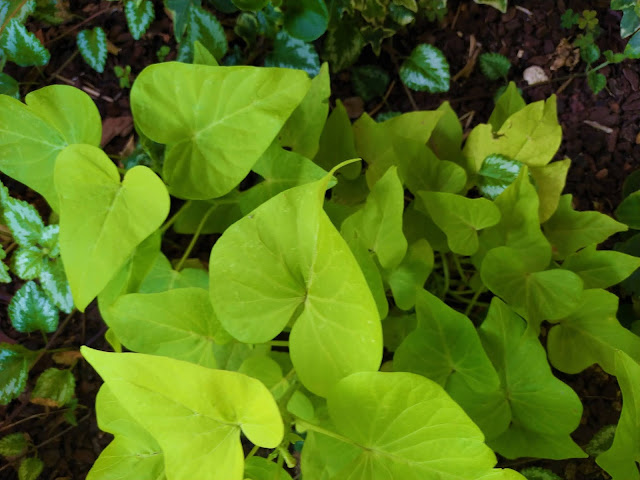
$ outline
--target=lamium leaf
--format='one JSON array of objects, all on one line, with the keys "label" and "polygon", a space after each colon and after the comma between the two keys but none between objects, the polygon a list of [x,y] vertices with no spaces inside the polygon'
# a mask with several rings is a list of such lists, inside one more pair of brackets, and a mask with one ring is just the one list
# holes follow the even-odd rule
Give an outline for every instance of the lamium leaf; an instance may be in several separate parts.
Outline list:
[{"label": "lamium leaf", "polygon": [[55,182],[60,201],[60,245],[62,258],[76,306],[81,312],[120,269],[137,246],[163,223],[169,211],[169,196],[163,183],[152,170],[143,166],[137,166],[127,172],[122,183],[117,168],[100,149],[87,145],[71,145],[60,154],[55,167]]},{"label": "lamium leaf", "polygon": [[[110,309],[109,326],[124,346],[133,351],[149,354],[165,356],[194,363],[211,368],[217,367],[214,351],[217,344],[229,339],[216,318],[210,303],[208,292],[204,289],[191,287],[171,290],[165,292],[150,294],[130,294],[120,297]],[[146,334],[140,335],[142,329]]]},{"label": "lamium leaf", "polygon": [[238,340],[248,343],[261,343],[271,340],[289,324],[293,324],[289,339],[291,358],[301,382],[314,393],[324,396],[339,379],[357,371],[374,371],[378,369],[382,353],[381,325],[377,308],[362,272],[347,245],[322,209],[325,190],[330,176],[319,181],[282,192],[230,227],[214,245],[210,260],[210,288],[213,307],[224,328]]},{"label": "lamium leaf", "polygon": [[387,273],[387,281],[391,289],[396,306],[402,310],[408,311],[415,305],[416,299],[416,293],[422,288],[433,269],[434,261],[434,255],[433,250],[428,241],[421,238],[410,244],[405,257],[399,265],[391,271]]},{"label": "lamium leaf", "polygon": [[124,10],[129,30],[135,40],[139,40],[146,31],[155,17],[155,13],[153,4],[151,0],[144,0],[140,1],[136,0],[127,0],[124,6]]},{"label": "lamium leaf", "polygon": [[325,36],[324,47],[322,53],[323,59],[328,61],[334,75],[342,70],[352,65],[358,58],[365,45],[365,41],[357,24],[352,17],[346,16],[330,26]]},{"label": "lamium leaf", "polygon": [[579,212],[572,209],[572,195],[568,194],[561,197],[557,210],[543,226],[544,232],[552,246],[555,259],[563,259],[580,249],[592,244],[599,244],[615,233],[628,230],[627,226],[604,214],[594,211]]},{"label": "lamium leaf", "polygon": [[77,36],[77,43],[78,49],[86,63],[92,68],[99,73],[103,73],[106,64],[107,54],[107,39],[106,34],[101,27],[95,27],[93,30],[85,29],[79,32]]},{"label": "lamium leaf", "polygon": [[290,35],[282,29],[275,37],[273,45],[273,51],[266,56],[264,63],[265,67],[276,67],[302,70],[311,76],[315,76],[319,74],[320,70],[320,61],[317,53],[313,45]]},{"label": "lamium leaf", "polygon": [[416,46],[410,55],[401,65],[399,74],[404,84],[410,88],[417,91],[427,91],[431,93],[445,92],[449,90],[450,73],[449,72],[449,65],[443,53],[437,48],[428,44],[421,44]]},{"label": "lamium leaf", "polygon": [[521,474],[525,476],[527,480],[563,480],[563,479],[551,471],[540,467],[528,467],[522,470],[521,469]]},{"label": "lamium leaf", "polygon": [[292,480],[292,477],[279,465],[265,458],[256,456],[252,456],[245,461],[245,466],[244,475],[247,479],[254,480]]},{"label": "lamium leaf", "polygon": [[44,467],[44,463],[40,459],[33,457],[29,457],[21,460],[18,470],[18,476],[19,480],[36,480],[40,475]]},{"label": "lamium leaf", "polygon": [[510,184],[514,182],[523,166],[521,162],[513,160],[501,155],[493,154],[486,157],[477,173],[478,175],[477,183],[479,191],[487,198],[493,200],[505,190]]},{"label": "lamium leaf", "polygon": [[157,441],[143,428],[117,399],[106,384],[100,388],[96,400],[96,411],[98,423],[101,430],[112,434],[116,437],[101,453],[88,474],[87,480],[101,480],[108,476],[124,480],[138,480],[142,478],[148,478],[154,480],[166,480],[164,462],[164,455]]},{"label": "lamium leaf", "polygon": [[508,402],[512,417],[509,427],[505,432],[496,437],[488,439],[488,444],[506,458],[533,457],[554,459],[571,458],[583,458],[587,456],[568,435],[578,427],[582,413],[582,406],[576,393],[568,386],[553,376],[547,360],[545,351],[537,337],[515,313],[499,299],[494,297],[487,316],[478,330],[483,345],[501,379],[504,401]]},{"label": "lamium leaf", "polygon": [[419,195],[435,224],[445,232],[449,247],[452,251],[461,255],[473,255],[479,247],[477,231],[495,225],[500,221],[501,215],[499,210],[492,202],[483,198],[471,199],[450,193],[440,192],[420,192]]},{"label": "lamium leaf", "polygon": [[498,132],[508,118],[525,107],[526,103],[523,98],[514,82],[510,82],[502,95],[497,100],[488,122],[492,127],[493,131]]},{"label": "lamium leaf", "polygon": [[618,298],[615,294],[599,289],[591,289],[583,292],[580,298],[580,309],[557,321],[557,325],[552,327],[548,333],[547,346],[549,360],[554,367],[561,371],[572,374],[578,373],[596,363],[609,374],[616,375],[615,366],[615,355],[618,350],[625,352],[636,361],[640,361],[640,338],[620,324],[616,317],[618,306]]},{"label": "lamium leaf", "polygon": [[328,398],[328,408],[331,419],[323,428],[336,432],[331,437],[309,427],[302,453],[301,468],[309,478],[367,480],[402,479],[413,480],[434,480],[475,479],[489,473],[496,462],[494,454],[484,443],[482,433],[455,402],[435,382],[411,373],[360,372],[346,377],[333,388]]},{"label": "lamium leaf", "polygon": [[284,27],[291,36],[307,42],[311,42],[319,38],[327,29],[329,18],[329,14],[325,0],[299,0],[286,2],[286,8],[284,12]]},{"label": "lamium leaf", "polygon": [[384,94],[390,81],[389,76],[384,68],[374,65],[365,65],[352,68],[351,80],[355,93],[367,102],[377,97],[382,97]]},{"label": "lamium leaf", "polygon": [[24,248],[34,247],[39,243],[44,231],[44,223],[37,210],[30,204],[26,202],[9,196],[8,190],[4,185],[0,185],[0,204],[2,207],[2,219],[10,231],[17,244]]},{"label": "lamium leaf", "polygon": [[228,43],[222,26],[215,16],[197,5],[193,5],[190,10],[187,31],[187,36],[184,42],[188,49],[193,49],[195,42],[199,42],[203,46],[214,56],[217,61],[220,61],[228,51]]},{"label": "lamium leaf", "polygon": [[536,185],[539,201],[539,211],[540,223],[546,222],[553,214],[557,209],[571,163],[570,159],[566,158],[564,160],[552,162],[543,167],[533,168],[530,169],[531,176]]},{"label": "lamium leaf", "polygon": [[20,288],[14,295],[9,305],[8,310],[9,315],[12,325],[17,331],[27,333],[39,330],[45,333],[52,333],[57,329],[59,317],[58,310],[53,302],[35,282],[29,281]]},{"label": "lamium leaf", "polygon": [[50,58],[50,53],[41,43],[35,34],[28,31],[25,26],[17,18],[12,18],[5,27],[0,36],[0,48],[7,59],[22,67],[31,66],[46,66]]},{"label": "lamium leaf", "polygon": [[73,374],[70,370],[62,370],[55,368],[49,368],[42,373],[38,378],[36,385],[31,393],[31,402],[40,405],[51,407],[61,407],[67,405],[71,400],[75,392],[75,378]]},{"label": "lamium leaf", "polygon": [[[168,62],[147,67],[138,77],[131,91],[132,108],[137,127],[152,140],[167,145],[163,170],[163,177],[173,195],[190,199],[208,199],[223,196],[237,186],[272,142],[288,117],[302,100],[311,83],[304,72],[290,70],[250,67],[215,67]],[[226,108],[217,108],[222,102]]]},{"label": "lamium leaf", "polygon": [[0,438],[0,455],[7,457],[14,457],[19,456],[26,452],[29,444],[27,437],[24,433],[13,433]]},{"label": "lamium leaf", "polygon": [[623,400],[622,412],[616,430],[614,439],[611,448],[596,458],[596,463],[612,476],[612,480],[640,480],[640,473],[638,466],[640,459],[640,392],[636,381],[640,376],[640,367],[637,362],[626,354],[620,351],[615,354],[615,369]]},{"label": "lamium leaf", "polygon": [[9,269],[6,263],[2,260],[6,258],[6,253],[3,247],[0,245],[0,282],[4,283],[8,283],[12,281],[11,275],[9,273]]},{"label": "lamium leaf", "polygon": [[24,389],[26,385],[30,363],[33,358],[32,354],[26,349],[18,345],[16,346],[4,343],[0,343],[0,405],[6,405],[12,400],[20,395]]},{"label": "lamium leaf", "polygon": [[640,258],[620,252],[607,250],[596,250],[596,245],[591,245],[569,256],[562,264],[562,268],[572,271],[580,276],[583,280],[585,289],[600,288],[605,289],[619,283],[628,277],[638,268],[640,268]]},{"label": "lamium leaf", "polygon": [[[240,436],[241,431],[253,444],[266,448],[276,448],[283,439],[284,429],[277,404],[268,390],[261,382],[236,372],[209,369],[198,365],[164,357],[129,353],[106,353],[82,346],[81,352],[102,377],[124,409],[146,430],[156,439],[165,455],[166,474],[168,478],[208,478],[212,480],[242,480],[244,458]],[[198,462],[185,462],[186,455],[198,458]]]},{"label": "lamium leaf", "polygon": [[[44,196],[54,210],[58,212],[58,200],[53,181],[53,172],[56,159],[61,150],[70,144],[81,143],[98,146],[101,138],[101,121],[97,108],[88,95],[76,88],[62,85],[46,86],[25,96],[26,105],[7,96],[0,96],[0,170],[7,175],[28,186]],[[78,122],[77,118],[82,118],[83,122]]]},{"label": "lamium leaf", "polygon": [[43,260],[39,278],[41,286],[44,291],[54,303],[56,307],[65,313],[70,314],[74,307],[73,298],[69,283],[67,279],[63,264],[61,258],[52,259],[48,258]]},{"label": "lamium leaf", "polygon": [[41,273],[44,259],[42,251],[40,248],[33,246],[21,247],[14,253],[11,260],[12,270],[17,276],[24,280],[32,280],[38,277]]}]

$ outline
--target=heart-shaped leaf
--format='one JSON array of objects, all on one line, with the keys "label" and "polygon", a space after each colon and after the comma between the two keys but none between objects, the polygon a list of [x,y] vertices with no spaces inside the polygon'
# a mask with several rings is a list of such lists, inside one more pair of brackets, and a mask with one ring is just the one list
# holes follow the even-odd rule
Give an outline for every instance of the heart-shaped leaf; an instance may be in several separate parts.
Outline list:
[{"label": "heart-shaped leaf", "polygon": [[591,245],[569,256],[562,264],[562,268],[578,274],[583,280],[585,289],[600,288],[607,288],[619,283],[631,275],[636,269],[640,268],[640,258],[616,251],[602,250],[596,250],[596,245]]},{"label": "heart-shaped leaf", "polygon": [[434,261],[434,255],[433,250],[428,241],[423,238],[421,238],[409,245],[406,255],[400,264],[390,272],[386,272],[386,280],[391,289],[396,306],[401,309],[407,311],[411,309],[415,304],[417,291],[422,288],[433,269]]},{"label": "heart-shaped leaf", "polygon": [[405,60],[400,68],[400,76],[404,84],[410,88],[417,91],[427,91],[431,93],[445,92],[449,90],[450,73],[449,72],[449,65],[443,53],[437,48],[428,44],[421,44],[416,46],[408,58]]},{"label": "heart-shaped leaf", "polygon": [[25,26],[17,18],[12,18],[5,27],[0,36],[0,48],[7,59],[23,67],[30,66],[45,66],[49,61],[50,57],[50,53],[41,43],[35,35],[27,30]]},{"label": "heart-shaped leaf", "polygon": [[144,0],[140,1],[132,0],[128,0],[125,2],[124,9],[125,15],[130,32],[135,40],[139,40],[146,31],[155,17],[155,13],[153,4],[151,0]]},{"label": "heart-shaped leaf", "polygon": [[311,42],[317,39],[326,31],[329,19],[329,14],[325,0],[298,0],[286,2],[286,9],[284,13],[284,27],[290,35],[306,42]]},{"label": "heart-shaped leaf", "polygon": [[57,329],[59,317],[58,310],[53,302],[35,282],[29,281],[20,288],[14,295],[8,307],[8,311],[12,326],[18,331],[27,333],[39,330],[45,333],[52,333]]},{"label": "heart-shaped leaf", "polygon": [[515,161],[501,155],[489,155],[483,162],[481,167],[478,172],[478,188],[485,197],[493,200],[505,190],[510,184],[514,182],[523,166],[521,162]]},{"label": "heart-shaped leaf", "polygon": [[510,82],[502,95],[497,100],[488,122],[496,132],[500,130],[507,118],[524,108],[527,105],[514,82]]},{"label": "heart-shaped leaf", "polygon": [[245,461],[245,466],[244,475],[247,479],[254,480],[292,480],[292,477],[279,465],[263,457],[254,456],[249,458]]},{"label": "heart-shaped leaf", "polygon": [[107,39],[106,34],[101,27],[95,27],[93,30],[85,29],[79,32],[77,36],[77,43],[78,49],[86,63],[92,68],[99,73],[103,73],[106,64],[107,54]]},{"label": "heart-shaped leaf", "polygon": [[567,158],[560,161],[556,161],[548,164],[543,167],[535,167],[530,169],[531,176],[535,184],[539,199],[539,211],[540,223],[546,222],[553,214],[556,210],[559,204],[561,195],[565,185],[568,172],[571,164],[570,160]]},{"label": "heart-shaped leaf", "polygon": [[60,245],[62,258],[76,306],[82,311],[118,271],[136,247],[163,223],[169,211],[169,196],[163,183],[152,170],[143,166],[137,166],[127,172],[122,183],[117,168],[100,149],[87,145],[71,145],[60,154],[55,169],[55,182],[60,200]]},{"label": "heart-shaped leaf", "polygon": [[[131,100],[137,127],[152,140],[167,145],[162,176],[168,184],[171,193],[182,198],[207,199],[223,196],[236,187],[270,145],[289,116],[302,100],[310,85],[310,81],[304,72],[285,69],[274,69],[251,67],[213,67],[202,65],[190,65],[171,62],[149,66],[139,75],[132,89]],[[225,109],[214,108],[224,98]],[[250,97],[240,91],[254,91]],[[240,139],[251,136],[251,143]],[[164,92],[159,98],[156,91]]]}]

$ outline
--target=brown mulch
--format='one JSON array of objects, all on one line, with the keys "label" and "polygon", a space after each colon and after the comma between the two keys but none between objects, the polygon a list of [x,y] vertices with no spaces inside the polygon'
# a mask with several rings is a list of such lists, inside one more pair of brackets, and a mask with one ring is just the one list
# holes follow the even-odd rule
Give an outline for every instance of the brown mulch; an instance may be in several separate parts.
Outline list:
[{"label": "brown mulch", "polygon": [[[611,215],[620,202],[622,182],[630,172],[640,167],[640,63],[629,61],[602,69],[609,80],[608,88],[596,96],[591,93],[583,76],[584,64],[580,62],[573,70],[566,66],[551,70],[557,58],[556,49],[570,34],[560,27],[560,15],[567,7],[577,11],[596,8],[603,32],[598,42],[602,50],[622,51],[624,44],[619,37],[620,13],[607,10],[610,1],[544,0],[535,2],[511,1],[507,14],[464,0],[450,0],[450,10],[442,25],[424,23],[404,35],[398,35],[379,59],[365,51],[360,64],[374,63],[384,66],[393,76],[397,69],[397,59],[407,55],[418,42],[432,43],[442,49],[450,62],[452,76],[464,69],[468,62],[470,48],[474,42],[479,52],[498,52],[507,56],[513,64],[509,77],[522,88],[525,99],[529,102],[557,94],[559,118],[565,138],[556,158],[569,157],[572,161],[565,191],[573,194],[575,207],[582,210],[594,209]],[[22,69],[9,65],[6,70],[31,90],[52,83],[70,84],[86,91],[97,104],[103,119],[103,145],[109,154],[122,155],[130,151],[134,141],[128,91],[120,88],[112,67],[131,65],[133,79],[146,65],[157,62],[156,53],[164,44],[172,47],[168,60],[175,58],[175,44],[170,20],[163,11],[162,2],[156,1],[156,19],[143,39],[135,42],[128,32],[120,3],[71,1],[70,8],[78,16],[62,26],[52,27],[34,23],[30,27],[52,52],[51,63],[43,69]],[[28,431],[46,467],[42,479],[82,479],[111,437],[97,428],[93,406],[100,379],[86,363],[80,362],[73,368],[77,379],[78,413],[79,426],[70,429],[60,414],[28,402],[28,389],[19,399],[0,409],[0,436],[15,431]],[[466,131],[489,118],[493,105],[493,95],[501,83],[485,80],[477,66],[451,84],[451,90],[445,94],[407,93],[398,80],[380,111],[409,111],[414,108],[431,109],[448,99],[460,117],[466,118]],[[593,367],[579,375],[556,374],[575,389],[584,403],[583,422],[573,436],[579,445],[585,445],[602,426],[618,422],[620,397],[615,379]],[[93,304],[84,315],[76,315],[51,344],[51,349],[88,344],[94,347],[106,349],[103,337],[105,328]],[[112,46],[104,74],[99,74],[90,69],[76,53],[75,35],[81,28],[104,27]],[[609,478],[590,460],[536,461],[522,460],[500,462],[518,469],[524,466],[538,465],[550,468],[567,480],[597,480]],[[354,97],[348,71],[338,74],[333,81],[334,98],[345,99],[352,109],[370,111],[378,106],[379,99],[366,104]],[[16,342],[33,349],[44,347],[44,341],[37,335],[28,336],[12,330],[4,308],[0,312],[0,341]],[[533,65],[541,66],[552,81],[544,85],[528,86],[521,76],[524,69]],[[0,303],[7,305],[17,285],[1,285]],[[46,355],[30,375],[30,388],[39,372],[53,365]],[[17,478],[12,469],[4,467],[0,459],[0,479],[8,480]],[[34,202],[37,197],[16,185],[11,192]],[[208,249],[208,244],[200,242],[201,249]],[[36,206],[46,209],[40,200]]]}]

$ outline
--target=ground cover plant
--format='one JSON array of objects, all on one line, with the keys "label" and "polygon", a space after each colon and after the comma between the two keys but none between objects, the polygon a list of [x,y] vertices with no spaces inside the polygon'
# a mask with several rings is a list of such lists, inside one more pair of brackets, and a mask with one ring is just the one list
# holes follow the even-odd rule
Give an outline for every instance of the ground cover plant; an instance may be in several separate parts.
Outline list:
[{"label": "ground cover plant", "polygon": [[[618,298],[605,290],[630,276],[640,264],[640,258],[595,246],[628,227],[602,213],[574,211],[571,196],[562,194],[570,160],[551,161],[562,141],[554,97],[526,105],[513,83],[499,99],[488,123],[477,125],[463,141],[461,121],[447,102],[435,110],[411,112],[378,123],[365,113],[353,125],[340,101],[328,116],[329,79],[326,66],[311,80],[305,72],[287,69],[212,66],[215,60],[196,51],[196,65],[168,63],[147,67],[133,83],[131,102],[143,152],[122,173],[97,145],[100,124],[90,98],[72,87],[48,87],[29,94],[24,102],[0,96],[6,140],[0,144],[0,169],[43,195],[59,218],[59,246],[75,307],[83,312],[96,296],[114,354],[83,347],[82,354],[106,381],[97,398],[98,424],[116,437],[98,459],[88,478],[285,478],[298,461],[292,452],[301,445],[300,472],[304,478],[433,478],[514,479],[526,477],[510,469],[495,469],[496,457],[579,458],[588,454],[568,436],[579,425],[582,409],[579,397],[552,373],[550,366],[573,375],[595,363],[621,382],[624,409],[612,445],[596,461],[617,480],[638,477],[634,404],[640,339],[616,321]],[[171,229],[193,237],[182,256],[171,261],[161,252],[162,237]],[[218,233],[207,267],[191,255],[200,235]],[[14,118],[38,127],[26,137]],[[12,161],[29,153],[31,164]],[[26,361],[14,372],[24,377]]]}]

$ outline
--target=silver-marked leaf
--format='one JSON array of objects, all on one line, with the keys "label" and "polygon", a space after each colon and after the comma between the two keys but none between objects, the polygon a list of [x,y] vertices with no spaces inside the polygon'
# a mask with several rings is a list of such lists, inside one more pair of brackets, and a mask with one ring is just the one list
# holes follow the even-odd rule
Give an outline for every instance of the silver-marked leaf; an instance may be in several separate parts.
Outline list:
[{"label": "silver-marked leaf", "polygon": [[77,36],[77,46],[83,58],[89,66],[99,73],[103,73],[106,64],[107,54],[107,39],[106,34],[101,27],[95,27],[93,30],[85,29],[79,32]]},{"label": "silver-marked leaf", "polygon": [[49,62],[50,54],[48,50],[43,46],[35,35],[27,30],[25,26],[20,23],[18,19],[13,18],[8,23],[0,36],[0,47],[7,59],[23,67],[30,66],[44,66]]},{"label": "silver-marked leaf", "polygon": [[400,76],[404,84],[410,88],[417,91],[427,91],[431,93],[445,92],[449,90],[449,84],[450,78],[449,65],[443,53],[437,48],[428,44],[421,44],[414,48],[409,58],[405,60],[400,68]]},{"label": "silver-marked leaf", "polygon": [[505,190],[510,184],[514,182],[523,166],[521,162],[510,159],[502,155],[493,154],[487,157],[478,172],[478,178],[477,182],[479,191],[486,197],[493,200]]},{"label": "silver-marked leaf", "polygon": [[140,1],[134,0],[127,0],[124,6],[124,10],[129,30],[135,40],[139,40],[146,31],[155,17],[155,13],[153,4],[151,0],[144,0]]},{"label": "silver-marked leaf", "polygon": [[36,246],[42,237],[44,228],[44,223],[37,210],[30,204],[26,202],[9,196],[8,190],[4,185],[0,185],[0,203],[2,207],[2,216],[4,224],[8,226],[15,241],[22,247],[27,247]]},{"label": "silver-marked leaf", "polygon": [[222,26],[218,20],[214,15],[200,7],[193,5],[190,11],[189,21],[187,29],[186,41],[191,49],[196,41],[200,42],[219,62],[227,52],[228,48],[227,40]]},{"label": "silver-marked leaf", "polygon": [[323,59],[327,60],[331,66],[331,70],[334,75],[340,71],[350,66],[356,61],[365,45],[365,42],[360,30],[352,18],[345,16],[338,22],[330,27],[325,36],[325,40],[322,55]]},{"label": "silver-marked leaf", "polygon": [[59,242],[59,224],[53,224],[47,226],[43,229],[41,237],[38,243],[42,248],[45,255],[52,259],[57,257],[60,255]]},{"label": "silver-marked leaf", "polygon": [[42,250],[36,246],[20,247],[13,255],[11,260],[12,270],[17,276],[24,280],[32,280],[38,277],[41,273],[44,260],[44,256]]},{"label": "silver-marked leaf", "polygon": [[276,36],[273,45],[273,51],[266,56],[264,63],[265,67],[277,67],[303,70],[311,76],[316,76],[320,71],[320,63],[318,55],[313,44],[307,43],[302,40],[293,37],[282,29]]},{"label": "silver-marked leaf", "polygon": [[0,27],[4,26],[7,23],[13,18],[14,19],[21,23],[25,23],[29,15],[33,14],[37,5],[35,0],[0,0]]},{"label": "silver-marked leaf", "polygon": [[39,278],[41,286],[45,292],[59,309],[65,313],[70,314],[74,307],[73,298],[61,258],[54,259],[47,259],[43,260]]},{"label": "silver-marked leaf", "polygon": [[57,329],[59,317],[58,310],[53,302],[35,282],[29,281],[15,293],[8,307],[8,311],[12,326],[19,332],[27,333],[39,330],[45,333],[52,333]]},{"label": "silver-marked leaf", "polygon": [[73,373],[66,369],[50,368],[41,373],[32,392],[30,401],[35,404],[51,407],[61,407],[67,405],[72,399],[74,395],[76,382]]},{"label": "silver-marked leaf", "polygon": [[11,345],[3,343],[0,346],[0,405],[6,405],[12,400],[20,395],[25,388],[28,375],[29,365],[33,357],[33,353],[19,345]]},{"label": "silver-marked leaf", "polygon": [[9,271],[8,266],[3,261],[6,257],[6,253],[1,244],[0,246],[0,282],[7,283],[12,281]]}]

